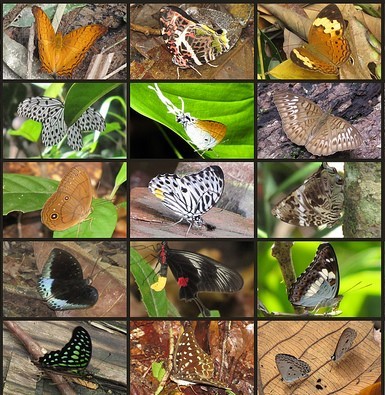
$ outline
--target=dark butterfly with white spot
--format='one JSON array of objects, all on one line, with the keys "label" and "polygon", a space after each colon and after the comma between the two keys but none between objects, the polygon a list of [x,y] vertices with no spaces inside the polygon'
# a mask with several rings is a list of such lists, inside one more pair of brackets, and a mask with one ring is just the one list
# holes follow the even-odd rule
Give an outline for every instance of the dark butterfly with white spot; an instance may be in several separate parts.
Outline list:
[{"label": "dark butterfly with white spot", "polygon": [[341,217],[344,200],[343,190],[344,182],[343,178],[338,174],[336,169],[327,165],[327,163],[323,163],[318,170],[299,187],[277,204],[272,210],[272,214],[284,222],[298,226],[313,226],[318,227],[323,226],[332,227]]},{"label": "dark butterfly with white spot", "polygon": [[81,265],[73,255],[66,251],[55,247],[51,252],[43,268],[41,277],[38,282],[38,292],[52,310],[61,310],[82,309],[91,307],[98,301],[98,293],[97,289],[90,285],[90,279],[84,279]]},{"label": "dark butterfly with white spot", "polygon": [[[173,6],[167,6],[160,9],[160,20],[162,37],[165,41],[168,50],[173,56],[171,61],[181,69],[191,68],[199,74],[201,73],[193,66],[199,66],[206,64],[217,67],[209,63],[214,60],[220,55],[230,50],[230,47],[226,29],[219,29],[215,30],[207,25],[199,22],[193,18],[180,8]],[[179,69],[178,71],[178,79],[179,77]]]},{"label": "dark butterfly with white spot", "polygon": [[282,353],[275,356],[275,361],[278,369],[282,377],[282,380],[288,383],[304,378],[308,376],[311,370],[310,366],[305,362],[289,354],[284,354]]},{"label": "dark butterfly with white spot", "polygon": [[198,344],[190,324],[187,322],[184,326],[184,331],[179,337],[176,347],[173,360],[173,369],[170,378],[179,385],[192,385],[199,384],[226,389],[231,389],[227,385],[213,378],[214,372],[214,365],[212,357],[203,350]]},{"label": "dark butterfly with white spot", "polygon": [[334,361],[337,361],[342,358],[345,354],[345,353],[349,351],[357,335],[357,333],[354,329],[350,328],[346,328],[342,333],[337,343],[335,351],[332,357],[330,358]]},{"label": "dark butterfly with white spot", "polygon": [[60,350],[50,352],[39,358],[38,366],[47,370],[63,374],[83,376],[87,373],[86,369],[91,359],[92,353],[92,342],[89,334],[85,328],[78,326],[73,331],[70,341]]},{"label": "dark butterfly with white spot", "polygon": [[210,166],[198,172],[181,177],[175,174],[161,174],[153,178],[149,183],[149,189],[156,197],[160,199],[165,206],[181,217],[178,223],[185,219],[190,225],[187,232],[194,226],[199,228],[205,225],[208,230],[214,230],[215,226],[205,223],[201,216],[211,209],[219,200],[222,194],[224,187],[224,175],[222,169],[218,166]]},{"label": "dark butterfly with white spot", "polygon": [[318,248],[315,257],[306,270],[298,277],[296,281],[291,287],[288,292],[289,300],[293,305],[302,307],[309,310],[325,307],[333,307],[338,305],[343,296],[338,294],[339,290],[340,279],[337,258],[333,248],[329,243],[322,243]]},{"label": "dark butterfly with white spot", "polygon": [[203,316],[210,316],[210,312],[203,304],[198,295],[199,292],[220,292],[227,293],[239,291],[243,286],[243,278],[235,271],[206,256],[188,251],[171,249],[166,242],[162,242],[158,258],[160,265],[158,281],[150,286],[156,291],[161,291],[164,287],[166,283],[168,267],[170,268],[180,288],[179,296],[181,300],[190,301],[194,301],[199,308]]},{"label": "dark butterfly with white spot", "polygon": [[45,146],[52,146],[57,144],[68,134],[68,145],[75,150],[81,150],[83,144],[81,131],[96,131],[103,132],[106,126],[105,121],[99,112],[90,107],[71,125],[67,126],[64,115],[64,104],[59,100],[48,97],[32,97],[26,99],[19,104],[17,111],[18,115],[42,123],[42,141]]}]

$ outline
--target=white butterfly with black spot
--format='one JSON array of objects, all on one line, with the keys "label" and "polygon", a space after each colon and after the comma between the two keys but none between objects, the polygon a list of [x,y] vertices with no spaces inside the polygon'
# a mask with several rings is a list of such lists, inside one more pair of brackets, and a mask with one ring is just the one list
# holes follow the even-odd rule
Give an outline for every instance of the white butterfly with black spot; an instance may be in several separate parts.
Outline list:
[{"label": "white butterfly with black spot", "polygon": [[105,121],[99,112],[90,107],[79,117],[75,123],[68,127],[64,118],[64,105],[60,100],[47,97],[33,97],[26,99],[19,104],[17,111],[19,116],[32,119],[43,124],[42,133],[42,141],[45,146],[52,146],[58,144],[68,133],[68,145],[75,150],[81,150],[83,144],[81,131],[96,131],[103,132],[106,126]]},{"label": "white butterfly with black spot", "polygon": [[304,378],[308,376],[311,370],[310,366],[305,362],[289,354],[280,353],[275,356],[275,362],[284,382],[290,383],[297,380]]}]

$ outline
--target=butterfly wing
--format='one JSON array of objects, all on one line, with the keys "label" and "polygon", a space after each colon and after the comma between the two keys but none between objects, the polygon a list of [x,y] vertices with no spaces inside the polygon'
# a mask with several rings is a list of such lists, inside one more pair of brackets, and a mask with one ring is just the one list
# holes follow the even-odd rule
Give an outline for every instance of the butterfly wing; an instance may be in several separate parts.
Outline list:
[{"label": "butterfly wing", "polygon": [[89,333],[82,327],[78,326],[73,331],[70,341],[60,350],[50,352],[39,358],[39,363],[41,367],[58,372],[80,374],[85,370],[89,363],[92,355],[92,342]]},{"label": "butterfly wing", "polygon": [[272,214],[281,220],[290,224],[298,226],[315,226],[317,227],[325,225],[331,227],[340,219],[344,200],[343,189],[344,181],[338,174],[336,169],[322,164],[319,170],[308,179],[303,184],[277,204],[272,210]]},{"label": "butterfly wing", "polygon": [[38,283],[38,292],[52,310],[63,310],[89,308],[97,302],[98,298],[98,292],[95,287],[90,286],[87,280],[83,279],[83,272],[80,264],[75,257],[66,251],[55,247],[51,252],[46,263],[43,268],[41,276]]},{"label": "butterfly wing", "polygon": [[330,358],[335,361],[336,361],[343,357],[346,352],[349,351],[357,335],[357,333],[354,329],[350,328],[346,328],[342,333],[337,343],[335,351],[332,357]]},{"label": "butterfly wing", "polygon": [[299,379],[307,377],[311,370],[310,366],[305,362],[289,354],[276,354],[275,359],[276,365],[282,377],[283,381],[290,383]]},{"label": "butterfly wing", "polygon": [[309,308],[316,308],[327,307],[335,305],[340,301],[342,297],[338,296],[340,279],[337,258],[333,248],[329,243],[323,243],[318,248],[315,257],[306,270],[298,278],[289,290],[288,294],[290,302],[294,305]]},{"label": "butterfly wing", "polygon": [[106,126],[105,121],[101,114],[97,111],[90,107],[81,115],[75,123],[68,128],[68,144],[72,149],[77,150],[81,150],[83,143],[81,132],[84,131],[98,131],[103,132]]}]

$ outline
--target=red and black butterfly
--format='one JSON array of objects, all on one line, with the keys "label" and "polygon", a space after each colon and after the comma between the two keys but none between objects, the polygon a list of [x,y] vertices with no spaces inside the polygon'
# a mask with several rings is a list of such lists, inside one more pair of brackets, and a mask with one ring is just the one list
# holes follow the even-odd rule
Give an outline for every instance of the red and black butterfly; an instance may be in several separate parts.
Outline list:
[{"label": "red and black butterfly", "polygon": [[166,242],[161,242],[158,260],[161,266],[158,275],[158,281],[150,286],[156,291],[161,291],[164,287],[166,283],[168,267],[170,268],[180,288],[179,296],[181,300],[189,301],[193,300],[199,308],[203,316],[210,316],[210,312],[203,304],[198,295],[199,292],[218,292],[229,293],[239,291],[243,286],[243,279],[239,273],[229,268],[206,256],[188,251],[182,250],[171,249]]}]

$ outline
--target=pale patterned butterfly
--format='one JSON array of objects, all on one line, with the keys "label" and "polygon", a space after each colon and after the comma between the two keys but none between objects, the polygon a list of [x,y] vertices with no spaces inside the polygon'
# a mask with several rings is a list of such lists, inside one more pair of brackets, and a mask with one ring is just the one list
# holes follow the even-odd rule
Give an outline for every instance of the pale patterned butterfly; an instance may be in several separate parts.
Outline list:
[{"label": "pale patterned butterfly", "polygon": [[217,121],[207,120],[201,120],[194,117],[189,113],[184,112],[184,100],[179,96],[182,108],[180,109],[175,106],[169,99],[164,96],[157,83],[153,86],[148,86],[148,88],[155,91],[158,97],[166,107],[169,113],[175,115],[176,121],[182,125],[186,133],[191,140],[191,143],[197,147],[196,151],[203,155],[206,151],[210,150],[223,140],[226,133],[226,125]]},{"label": "pale patterned butterfly", "polygon": [[191,68],[201,75],[201,73],[193,66],[199,66],[206,64],[217,67],[209,63],[223,53],[229,51],[230,47],[226,29],[221,29],[215,30],[210,27],[195,20],[180,8],[173,6],[167,6],[160,9],[160,16],[161,32],[166,44],[168,50],[173,55],[172,62],[178,66],[178,79],[179,77],[179,68],[185,69]]},{"label": "pale patterned butterfly", "polygon": [[307,70],[319,72],[326,74],[338,75],[339,71],[339,67],[349,59],[351,53],[348,41],[344,36],[346,29],[345,22],[341,12],[335,4],[330,4],[322,9],[312,24],[308,36],[308,43],[298,48],[293,49],[290,54],[291,60],[298,66]]},{"label": "pale patterned butterfly", "polygon": [[289,91],[278,92],[273,95],[274,101],[281,118],[283,130],[288,138],[294,143],[298,145],[304,145],[307,150],[314,155],[323,156],[328,156],[340,151],[351,150],[358,148],[363,142],[362,138],[357,129],[348,122],[341,118],[335,116],[323,111],[318,105],[306,98]]},{"label": "pale patterned butterfly", "polygon": [[277,204],[272,210],[272,214],[284,222],[298,226],[312,226],[319,227],[325,225],[330,228],[340,219],[343,207],[344,199],[343,191],[344,181],[335,168],[328,166],[327,163],[323,163],[318,170],[299,187]]},{"label": "pale patterned butterfly", "polygon": [[337,361],[343,357],[347,351],[349,351],[357,335],[357,333],[354,329],[350,328],[346,328],[342,333],[337,343],[335,351],[332,357],[331,356],[331,360],[336,361]]},{"label": "pale patterned butterfly", "polygon": [[203,350],[199,345],[195,337],[190,323],[186,322],[184,326],[184,331],[179,337],[176,347],[173,360],[173,370],[170,378],[179,385],[190,385],[201,384],[226,389],[230,389],[227,385],[217,380],[213,377],[214,373],[214,363],[212,357]]},{"label": "pale patterned butterfly", "polygon": [[99,112],[90,107],[81,115],[75,123],[68,127],[64,118],[64,104],[59,100],[47,97],[34,97],[26,99],[19,104],[17,111],[18,115],[42,123],[42,141],[45,146],[52,146],[57,144],[68,134],[68,145],[75,150],[81,150],[83,144],[81,131],[96,131],[103,132],[106,126],[105,121]]},{"label": "pale patterned butterfly", "polygon": [[340,280],[337,258],[333,248],[329,243],[324,243],[319,245],[315,256],[313,260],[304,272],[298,277],[296,281],[291,287],[288,292],[289,301],[295,306],[299,306],[309,310],[313,310],[324,307],[333,307],[339,304],[342,296],[338,295]]},{"label": "pale patterned butterfly", "polygon": [[280,354],[276,354],[275,359],[276,365],[281,375],[284,382],[290,383],[299,379],[304,378],[308,376],[311,370],[310,366],[305,362],[289,354],[278,353]]},{"label": "pale patterned butterfly", "polygon": [[180,177],[176,174],[161,174],[153,178],[149,183],[149,189],[156,197],[160,199],[165,206],[181,217],[178,223],[185,219],[190,225],[187,232],[193,226],[200,228],[205,225],[208,230],[214,230],[215,226],[205,223],[202,218],[202,215],[211,209],[219,200],[222,194],[224,186],[224,175],[222,169],[218,166],[210,166],[197,173],[194,173]]}]

